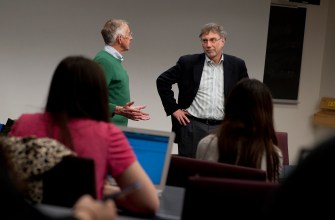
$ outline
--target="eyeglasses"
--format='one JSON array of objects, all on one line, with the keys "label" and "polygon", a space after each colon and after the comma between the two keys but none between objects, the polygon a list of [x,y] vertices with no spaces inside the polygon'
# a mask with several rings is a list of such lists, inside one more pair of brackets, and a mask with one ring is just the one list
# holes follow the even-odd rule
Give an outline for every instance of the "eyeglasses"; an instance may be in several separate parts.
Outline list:
[{"label": "eyeglasses", "polygon": [[131,32],[127,32],[129,33],[125,36],[130,37],[134,36],[133,35],[133,33]]},{"label": "eyeglasses", "polygon": [[124,38],[128,38],[133,37],[133,33],[131,32],[130,32],[126,35],[119,35]]},{"label": "eyeglasses", "polygon": [[209,42],[214,44],[215,43],[222,39],[223,38],[211,38],[209,39],[201,39],[202,44],[207,44]]}]

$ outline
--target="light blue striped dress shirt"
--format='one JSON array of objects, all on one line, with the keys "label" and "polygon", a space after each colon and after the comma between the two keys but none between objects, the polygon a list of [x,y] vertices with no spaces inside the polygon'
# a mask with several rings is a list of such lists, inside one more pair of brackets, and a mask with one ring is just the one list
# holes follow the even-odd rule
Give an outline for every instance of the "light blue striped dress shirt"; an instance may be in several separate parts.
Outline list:
[{"label": "light blue striped dress shirt", "polygon": [[223,54],[221,60],[218,65],[216,64],[206,56],[205,62],[202,75],[198,92],[190,107],[185,110],[189,113],[195,117],[205,119],[209,119],[222,120],[224,115],[224,84],[223,65],[222,65],[224,57],[223,58]]}]

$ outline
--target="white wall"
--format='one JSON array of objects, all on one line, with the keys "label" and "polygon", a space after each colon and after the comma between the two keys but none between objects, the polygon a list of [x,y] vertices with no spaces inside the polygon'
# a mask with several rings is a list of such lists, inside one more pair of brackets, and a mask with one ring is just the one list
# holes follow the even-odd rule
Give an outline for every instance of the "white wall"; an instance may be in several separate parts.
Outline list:
[{"label": "white wall", "polygon": [[[209,0],[204,2],[200,0],[166,1],[145,0],[139,1],[125,0],[69,1],[35,0],[31,2],[23,0],[1,0],[0,13],[0,102],[0,122],[4,122],[9,118],[17,118],[21,113],[42,111],[53,71],[61,59],[69,55],[84,55],[92,58],[104,45],[99,32],[107,18],[122,18],[128,20],[134,35],[131,50],[125,53],[124,65],[130,76],[132,97],[136,104],[146,104],[152,120],[144,122],[130,122],[129,126],[166,130],[171,128],[170,119],[166,117],[156,90],[155,81],[159,74],[174,64],[180,55],[202,52],[198,37],[201,26],[208,22],[216,22],[224,25],[229,34],[224,52],[243,58],[246,62],[250,77],[262,80],[264,68],[268,22],[271,0],[251,0]],[[301,146],[309,146],[315,142],[315,129],[312,123],[312,115],[318,108],[321,81],[324,89],[333,88],[328,80],[335,80],[330,73],[334,68],[330,58],[334,50],[326,50],[325,42],[332,44],[331,38],[335,32],[326,33],[327,29],[328,0],[322,0],[320,6],[308,6],[299,95],[299,105],[275,105],[275,120],[277,130],[289,132],[289,151],[292,164]],[[321,80],[322,68],[328,71]],[[328,60],[323,61],[324,52]]]},{"label": "white wall", "polygon": [[323,60],[323,72],[322,76],[321,87],[320,96],[327,96],[334,97],[335,95],[335,88],[334,84],[335,80],[335,72],[334,74],[335,66],[334,58],[335,52],[335,45],[333,42],[335,38],[335,2],[333,1],[329,1],[328,7],[328,11],[327,30],[325,42],[326,47],[325,48]]},{"label": "white wall", "polygon": [[[251,3],[247,0],[224,1],[218,0],[212,0],[205,2],[198,0],[176,1],[158,1],[150,0],[142,1],[120,0],[110,1],[106,0],[92,1],[83,3],[79,0],[68,1],[64,0],[53,1],[36,0],[32,3],[24,0],[2,0],[0,10],[0,25],[1,29],[0,42],[0,72],[1,76],[0,89],[0,99],[2,103],[0,111],[0,121],[5,121],[8,117],[16,118],[23,112],[29,112],[40,111],[43,107],[51,76],[58,62],[67,55],[80,54],[92,57],[103,47],[100,31],[105,21],[110,18],[123,18],[129,21],[134,37],[131,50],[124,54],[126,59],[124,64],[130,75],[132,96],[137,104],[148,104],[147,111],[153,116],[151,121],[132,124],[133,126],[148,127],[165,130],[170,130],[169,119],[165,117],[156,89],[155,80],[158,75],[170,66],[174,65],[181,54],[202,52],[198,37],[199,31],[203,24],[214,21],[225,25],[229,35],[225,52],[239,56],[246,60],[251,76],[261,79],[264,65],[269,5],[269,0],[258,0],[257,4]],[[256,39],[251,44],[250,39]]]},{"label": "white wall", "polygon": [[[335,54],[335,46],[334,42],[335,36],[335,1],[329,1],[328,6],[328,11],[327,28],[325,42],[324,54],[323,59],[322,74],[320,90],[320,97],[330,97],[335,98],[335,85],[334,87],[335,79],[335,64],[334,60]],[[334,135],[335,131],[335,128],[332,128],[320,126],[315,126],[316,142],[318,142],[324,139],[330,135]]]},{"label": "white wall", "polygon": [[[294,164],[302,147],[312,147],[316,142],[316,131],[313,122],[313,116],[318,110],[320,99],[320,90],[323,67],[323,63],[324,51],[327,47],[325,41],[327,30],[328,6],[328,0],[322,0],[321,5],[291,4],[301,6],[307,8],[303,52],[301,68],[298,103],[297,105],[275,105],[275,119],[277,130],[283,130],[288,132],[289,144],[289,149],[290,163]],[[271,2],[276,2],[288,4],[288,0],[274,0]]]}]

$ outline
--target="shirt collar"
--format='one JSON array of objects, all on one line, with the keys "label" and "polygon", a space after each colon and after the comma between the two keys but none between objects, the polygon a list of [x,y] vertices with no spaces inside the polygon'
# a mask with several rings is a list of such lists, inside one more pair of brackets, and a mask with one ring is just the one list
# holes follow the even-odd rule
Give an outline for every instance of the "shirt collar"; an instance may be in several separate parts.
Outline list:
[{"label": "shirt collar", "polygon": [[[214,63],[206,54],[205,59],[206,63],[209,64],[214,64]],[[220,64],[222,64],[224,59],[224,54],[222,54],[220,62]]]},{"label": "shirt collar", "polygon": [[115,49],[111,46],[107,45],[105,45],[104,50],[113,56],[117,59],[121,61],[121,63],[124,59],[124,57]]}]

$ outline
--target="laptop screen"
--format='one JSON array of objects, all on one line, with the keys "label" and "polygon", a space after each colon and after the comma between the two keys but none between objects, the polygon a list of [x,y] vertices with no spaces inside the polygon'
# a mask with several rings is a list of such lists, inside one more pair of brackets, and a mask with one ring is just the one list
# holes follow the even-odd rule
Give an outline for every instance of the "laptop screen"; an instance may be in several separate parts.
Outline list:
[{"label": "laptop screen", "polygon": [[171,155],[172,147],[174,140],[174,132],[159,131],[139,128],[121,127],[120,128],[124,133],[133,149],[139,162],[157,189],[163,189],[165,186],[169,165]]}]

